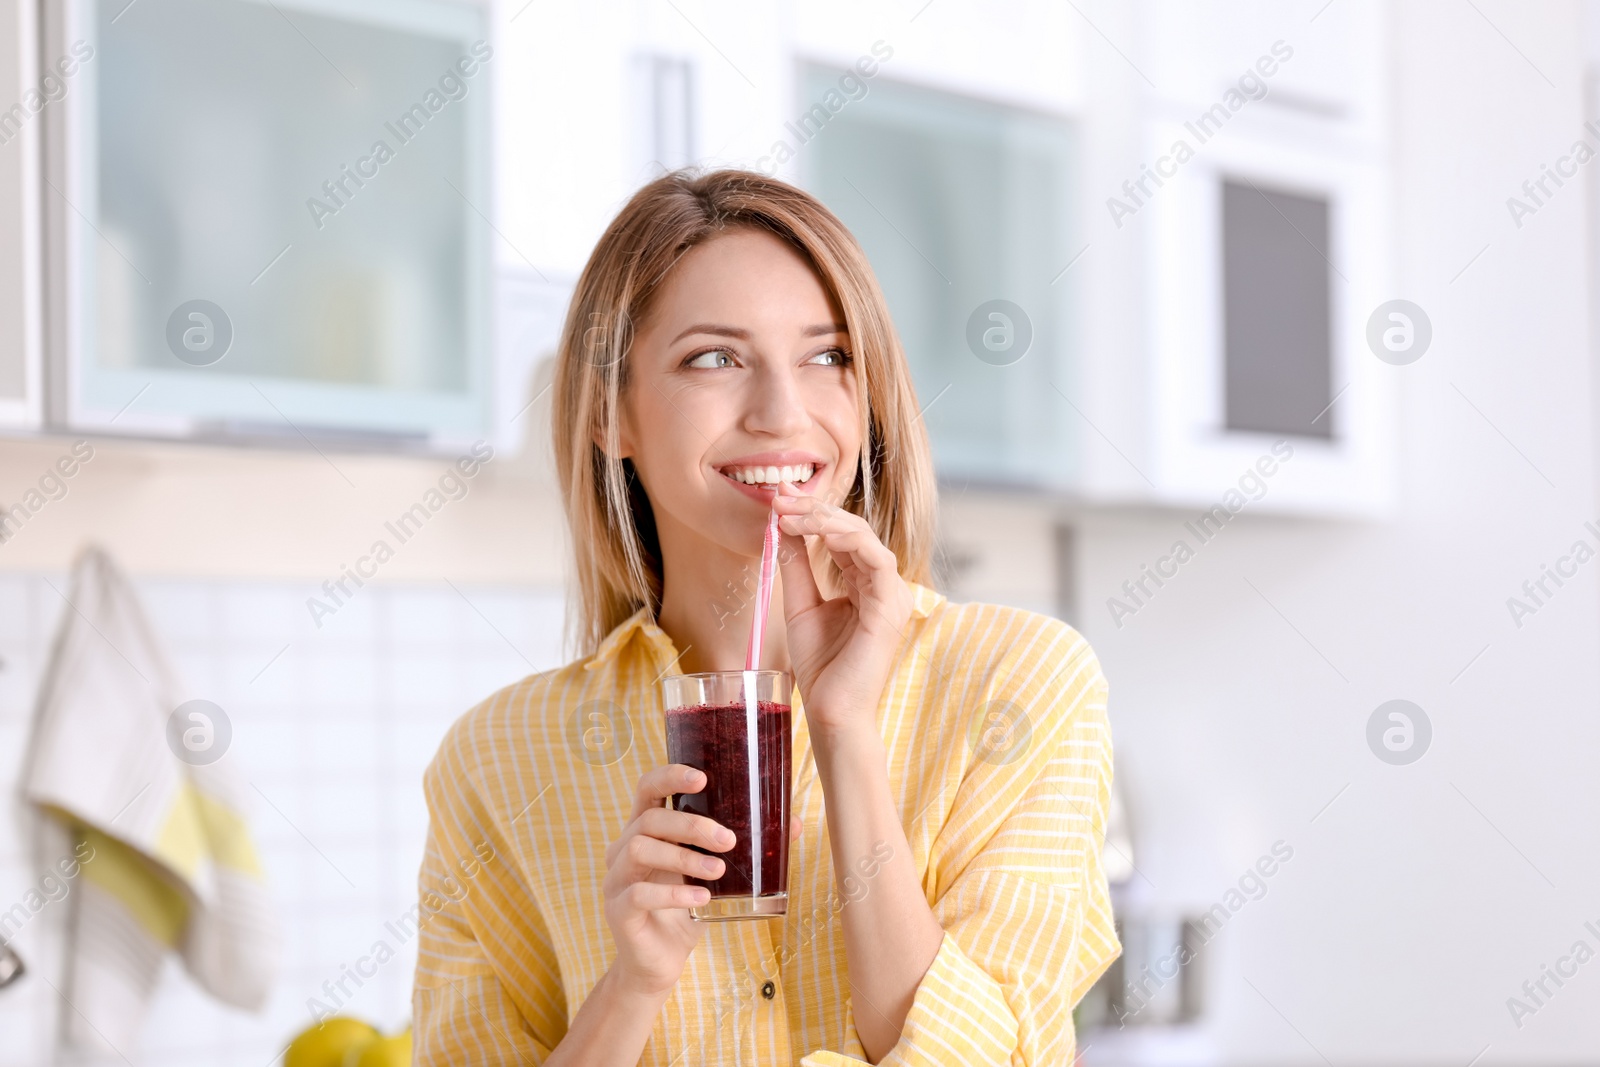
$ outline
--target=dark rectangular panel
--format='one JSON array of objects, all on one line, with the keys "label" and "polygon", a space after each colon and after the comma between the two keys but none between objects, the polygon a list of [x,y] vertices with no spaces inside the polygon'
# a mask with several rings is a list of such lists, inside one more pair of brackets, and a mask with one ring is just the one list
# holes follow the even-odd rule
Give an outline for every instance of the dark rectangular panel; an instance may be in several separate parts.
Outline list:
[{"label": "dark rectangular panel", "polygon": [[1331,438],[1332,414],[1326,410],[1332,398],[1330,312],[1329,201],[1225,180],[1222,189],[1222,222],[1225,362],[1225,426],[1230,430]]}]

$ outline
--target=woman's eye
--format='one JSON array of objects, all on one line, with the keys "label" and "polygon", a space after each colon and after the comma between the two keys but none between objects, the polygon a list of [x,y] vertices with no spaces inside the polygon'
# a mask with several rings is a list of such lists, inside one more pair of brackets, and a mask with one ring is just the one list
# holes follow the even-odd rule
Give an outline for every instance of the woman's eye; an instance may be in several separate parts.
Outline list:
[{"label": "woman's eye", "polygon": [[827,366],[844,366],[849,360],[849,355],[840,348],[831,348],[815,355],[807,363]]},{"label": "woman's eye", "polygon": [[732,355],[725,350],[719,349],[714,349],[696,354],[688,360],[685,366],[698,369],[715,369],[733,366],[734,362]]}]

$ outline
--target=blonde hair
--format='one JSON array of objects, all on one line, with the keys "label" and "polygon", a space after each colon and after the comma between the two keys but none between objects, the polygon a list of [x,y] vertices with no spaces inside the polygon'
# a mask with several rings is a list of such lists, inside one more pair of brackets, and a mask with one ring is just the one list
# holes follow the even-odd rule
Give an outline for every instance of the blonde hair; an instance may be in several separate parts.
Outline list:
[{"label": "blonde hair", "polygon": [[[552,428],[555,458],[575,555],[575,610],[568,622],[581,654],[590,655],[610,631],[644,606],[659,611],[663,568],[650,504],[629,460],[619,459],[619,404],[627,385],[630,345],[669,269],[690,249],[733,228],[760,228],[784,240],[806,258],[841,309],[850,338],[861,403],[862,452],[854,484],[840,506],[866,518],[881,541],[895,554],[903,578],[929,583],[936,490],[927,441],[903,350],[866,257],[846,227],[813,196],[780,180],[739,169],[706,173],[672,172],[640,188],[605,231],[577,282],[556,355]],[[840,576],[829,560],[822,571],[836,591]]]}]

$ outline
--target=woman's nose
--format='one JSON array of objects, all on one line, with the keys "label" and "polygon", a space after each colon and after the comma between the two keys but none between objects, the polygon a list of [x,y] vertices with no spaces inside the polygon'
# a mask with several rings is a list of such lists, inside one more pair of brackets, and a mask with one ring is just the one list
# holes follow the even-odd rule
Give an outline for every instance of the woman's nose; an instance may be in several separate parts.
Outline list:
[{"label": "woman's nose", "polygon": [[755,376],[745,418],[746,427],[750,432],[782,437],[797,433],[808,425],[809,419],[797,378],[792,368],[783,365],[775,366],[768,365],[762,368]]}]

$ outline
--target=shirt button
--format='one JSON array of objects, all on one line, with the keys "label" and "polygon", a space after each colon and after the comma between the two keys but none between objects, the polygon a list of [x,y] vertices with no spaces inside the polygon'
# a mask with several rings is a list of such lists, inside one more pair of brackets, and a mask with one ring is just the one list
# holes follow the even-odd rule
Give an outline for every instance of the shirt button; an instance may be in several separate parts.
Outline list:
[{"label": "shirt button", "polygon": [[775,984],[770,980],[766,980],[761,988],[761,993],[764,998],[770,1000],[775,996]]}]

